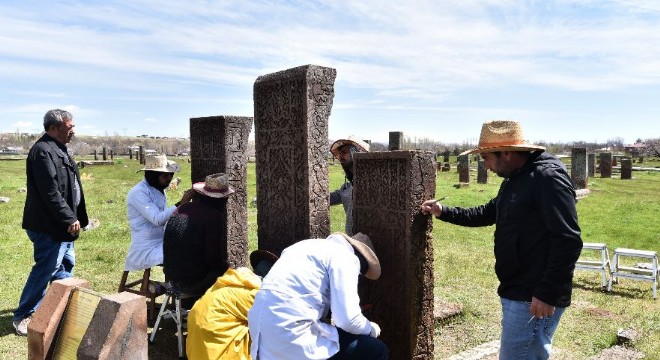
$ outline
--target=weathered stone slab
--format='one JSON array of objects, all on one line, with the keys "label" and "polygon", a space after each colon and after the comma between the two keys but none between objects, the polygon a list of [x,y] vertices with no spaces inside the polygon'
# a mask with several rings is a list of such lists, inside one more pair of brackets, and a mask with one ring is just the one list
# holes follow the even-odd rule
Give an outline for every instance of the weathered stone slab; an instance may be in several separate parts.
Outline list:
[{"label": "weathered stone slab", "polygon": [[478,160],[477,173],[477,183],[482,184],[486,184],[488,181],[488,170],[485,165],[485,161],[483,160]]},{"label": "weathered stone slab", "polygon": [[68,279],[57,280],[52,282],[39,306],[33,315],[31,321],[28,326],[28,359],[40,360],[50,358],[53,350],[53,341],[66,308],[71,291],[76,288],[88,288],[90,284],[86,280],[75,278],[66,278]]},{"label": "weathered stone slab", "polygon": [[595,167],[596,169],[595,162],[595,154],[593,153],[587,155],[587,161],[588,177],[595,177]]},{"label": "weathered stone slab", "polygon": [[433,359],[434,304],[433,287],[434,282],[433,265],[432,217],[420,214],[419,207],[423,200],[435,198],[436,163],[434,153],[419,151],[358,153],[355,157],[355,175],[353,197],[354,232],[362,232],[370,236],[381,264],[382,274],[378,281],[361,279],[359,289],[361,301],[372,306],[367,316],[383,326],[382,340],[388,345],[391,359]]},{"label": "weathered stone slab", "polygon": [[576,189],[583,189],[587,187],[587,150],[584,146],[579,148],[572,148],[571,165],[571,178],[573,182]]},{"label": "weathered stone slab", "polygon": [[212,116],[210,117],[190,118],[190,143],[191,177],[192,183],[204,181],[207,175],[218,173],[225,173],[229,175],[230,185],[236,192],[227,198],[226,221],[226,243],[221,245],[226,250],[227,260],[231,266],[235,268],[247,265],[248,245],[247,196],[247,160],[248,138],[253,122],[251,117],[231,116]]},{"label": "weathered stone slab", "polygon": [[621,164],[621,179],[631,179],[632,177],[632,162],[630,158],[622,158],[620,162]]},{"label": "weathered stone slab", "polygon": [[388,150],[392,151],[395,150],[401,150],[402,148],[404,138],[403,133],[404,132],[398,132],[394,131],[396,132],[389,132],[389,141]]},{"label": "weathered stone slab", "polygon": [[469,170],[469,164],[470,160],[469,155],[460,155],[457,159],[458,165],[457,163],[457,168],[459,176],[459,182],[462,183],[469,183],[470,181]]},{"label": "weathered stone slab", "polygon": [[258,247],[279,254],[286,247],[301,240],[311,238],[323,238],[329,236],[329,185],[326,155],[328,151],[328,121],[334,98],[335,69],[312,65],[308,65],[258,77],[254,85],[254,114],[256,153]]},{"label": "weathered stone slab", "polygon": [[144,297],[139,295],[126,292],[105,296],[101,299],[98,305],[87,330],[84,335],[78,349],[77,358],[83,360],[99,359],[104,360],[127,360],[131,359],[142,360],[148,360],[147,322],[147,310]]},{"label": "weathered stone slab", "polygon": [[604,152],[599,154],[599,164],[601,176],[601,178],[611,178],[612,174],[612,153],[610,152]]}]

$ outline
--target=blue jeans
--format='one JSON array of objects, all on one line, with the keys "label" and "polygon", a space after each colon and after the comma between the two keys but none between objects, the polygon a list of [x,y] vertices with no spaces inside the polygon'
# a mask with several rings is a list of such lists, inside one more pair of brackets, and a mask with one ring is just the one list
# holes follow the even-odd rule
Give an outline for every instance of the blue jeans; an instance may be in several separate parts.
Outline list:
[{"label": "blue jeans", "polygon": [[545,317],[541,319],[533,318],[530,312],[531,302],[518,301],[501,298],[502,308],[502,330],[499,359],[503,360],[520,359],[548,359],[551,353],[552,345],[552,339],[565,308],[556,307],[553,315]]},{"label": "blue jeans", "polygon": [[338,329],[340,347],[339,352],[332,356],[329,360],[388,360],[389,353],[386,344],[379,339],[366,335],[357,335],[349,333],[339,328]]},{"label": "blue jeans", "polygon": [[33,255],[35,263],[28,277],[20,298],[18,307],[14,313],[13,320],[17,321],[30,316],[36,310],[44,296],[48,285],[51,281],[67,278],[72,276],[75,263],[74,242],[60,242],[56,241],[47,233],[25,230],[33,245]]}]

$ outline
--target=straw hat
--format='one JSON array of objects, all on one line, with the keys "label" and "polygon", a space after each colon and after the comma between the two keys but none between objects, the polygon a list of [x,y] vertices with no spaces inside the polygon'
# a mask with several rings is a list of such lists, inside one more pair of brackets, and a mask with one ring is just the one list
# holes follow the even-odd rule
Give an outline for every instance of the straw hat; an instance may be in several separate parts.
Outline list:
[{"label": "straw hat", "polygon": [[223,198],[235,192],[229,185],[229,178],[227,174],[223,173],[217,173],[206,176],[205,181],[193,184],[193,189],[199,193],[206,196],[216,198]]},{"label": "straw hat", "polygon": [[346,139],[340,139],[336,141],[331,145],[330,152],[339,160],[340,148],[344,145],[353,145],[357,147],[361,152],[369,152],[370,146],[369,144],[359,139],[358,139],[351,135]]},{"label": "straw hat", "polygon": [[[260,276],[264,277],[272,265],[279,259],[276,255],[266,250],[258,249],[250,253],[250,263],[255,273]],[[261,265],[262,261],[267,261],[266,265],[262,264]]]},{"label": "straw hat", "polygon": [[358,251],[364,256],[368,264],[368,268],[366,272],[365,277],[372,280],[377,280],[381,274],[381,267],[378,259],[375,253],[373,245],[369,237],[362,233],[355,234],[351,237],[344,233],[339,233]]},{"label": "straw hat", "polygon": [[145,157],[145,167],[137,171],[150,171],[172,173],[180,171],[180,166],[176,162],[167,160],[166,155],[149,155]]},{"label": "straw hat", "polygon": [[483,124],[481,131],[479,143],[477,148],[468,150],[460,154],[461,155],[476,153],[484,153],[502,151],[528,151],[545,150],[545,147],[526,143],[523,134],[521,126],[517,121],[503,120],[494,120]]}]

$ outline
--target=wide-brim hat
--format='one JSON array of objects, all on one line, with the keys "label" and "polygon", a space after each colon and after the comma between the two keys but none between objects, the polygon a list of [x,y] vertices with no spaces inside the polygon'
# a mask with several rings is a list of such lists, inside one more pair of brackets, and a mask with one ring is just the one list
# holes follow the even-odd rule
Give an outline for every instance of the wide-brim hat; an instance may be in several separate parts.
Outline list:
[{"label": "wide-brim hat", "polygon": [[180,171],[180,166],[176,162],[168,160],[167,159],[166,155],[149,155],[145,157],[145,167],[137,171],[152,171],[159,172],[174,173]]},{"label": "wide-brim hat", "polygon": [[[258,270],[258,265],[263,261],[267,261],[271,266],[278,260],[278,256],[266,250],[258,249],[250,253],[250,264],[255,272],[255,274]],[[257,274],[263,276],[266,274]]]},{"label": "wide-brim hat", "polygon": [[372,280],[377,280],[381,274],[381,268],[379,260],[375,252],[373,244],[370,239],[366,234],[360,233],[355,234],[351,237],[344,233],[340,233],[352,246],[364,256],[368,264],[368,268],[365,274],[365,277]]},{"label": "wide-brim hat", "polygon": [[236,192],[229,185],[229,178],[227,174],[223,173],[217,173],[206,176],[205,181],[203,182],[198,182],[193,184],[193,189],[197,192],[203,195],[214,198],[223,198]]},{"label": "wide-brim hat", "polygon": [[501,151],[528,151],[545,150],[545,147],[527,143],[523,135],[522,128],[519,122],[508,120],[494,120],[483,124],[482,127],[478,147],[473,149],[468,150],[460,154],[461,155],[476,153],[485,153]]},{"label": "wide-brim hat", "polygon": [[336,141],[332,144],[330,148],[330,152],[339,160],[340,148],[345,145],[353,145],[357,147],[361,152],[369,152],[370,145],[364,141],[358,139],[353,136],[350,136],[346,139],[340,139]]}]

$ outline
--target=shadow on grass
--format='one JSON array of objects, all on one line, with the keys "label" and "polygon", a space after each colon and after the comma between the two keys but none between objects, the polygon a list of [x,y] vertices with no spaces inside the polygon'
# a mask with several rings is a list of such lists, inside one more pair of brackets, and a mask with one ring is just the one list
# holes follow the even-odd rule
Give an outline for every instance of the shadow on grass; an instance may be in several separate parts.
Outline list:
[{"label": "shadow on grass", "polygon": [[13,309],[4,309],[0,311],[0,337],[2,337],[10,335],[15,334],[15,331],[12,324],[13,316]]}]

